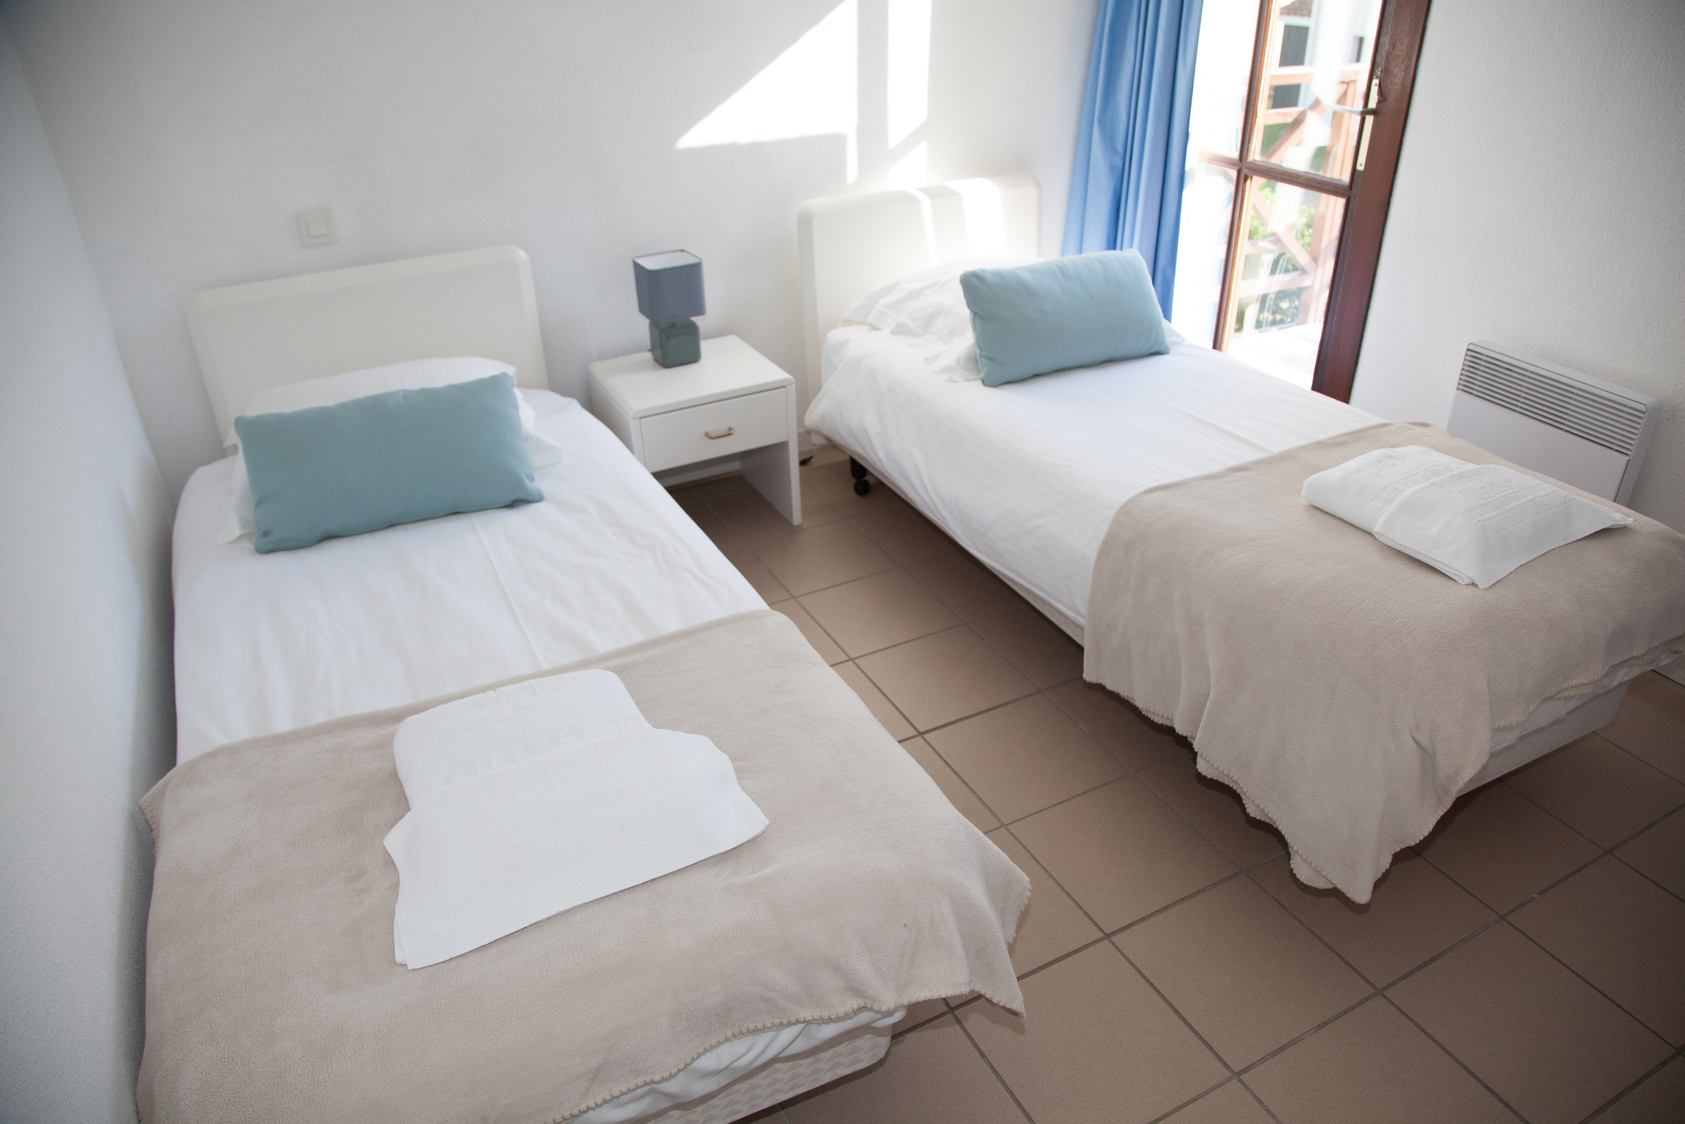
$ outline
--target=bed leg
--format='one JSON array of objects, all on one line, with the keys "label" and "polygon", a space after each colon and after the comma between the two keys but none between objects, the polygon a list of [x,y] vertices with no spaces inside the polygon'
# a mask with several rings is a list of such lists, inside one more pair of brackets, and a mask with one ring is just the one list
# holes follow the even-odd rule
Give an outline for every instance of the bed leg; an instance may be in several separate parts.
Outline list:
[{"label": "bed leg", "polygon": [[871,491],[871,483],[867,478],[867,468],[850,455],[849,462],[850,473],[854,480],[854,490],[857,495],[864,496]]}]

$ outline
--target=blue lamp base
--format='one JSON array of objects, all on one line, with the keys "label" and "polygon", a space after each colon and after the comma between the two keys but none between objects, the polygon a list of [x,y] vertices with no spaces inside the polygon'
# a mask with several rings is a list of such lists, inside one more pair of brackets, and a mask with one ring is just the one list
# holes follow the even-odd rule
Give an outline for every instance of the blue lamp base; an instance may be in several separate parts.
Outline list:
[{"label": "blue lamp base", "polygon": [[650,350],[655,361],[663,367],[673,367],[698,362],[700,358],[700,333],[695,320],[687,318],[681,320],[665,323],[650,322]]}]

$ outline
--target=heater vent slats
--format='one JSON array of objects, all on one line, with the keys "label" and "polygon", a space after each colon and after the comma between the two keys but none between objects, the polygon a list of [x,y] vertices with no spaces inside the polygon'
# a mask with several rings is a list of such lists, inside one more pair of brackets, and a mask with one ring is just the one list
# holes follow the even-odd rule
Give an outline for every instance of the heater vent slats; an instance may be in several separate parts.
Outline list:
[{"label": "heater vent slats", "polygon": [[1647,411],[1642,403],[1489,347],[1471,343],[1466,351],[1457,389],[1595,443],[1623,455],[1632,456],[1639,442]]}]

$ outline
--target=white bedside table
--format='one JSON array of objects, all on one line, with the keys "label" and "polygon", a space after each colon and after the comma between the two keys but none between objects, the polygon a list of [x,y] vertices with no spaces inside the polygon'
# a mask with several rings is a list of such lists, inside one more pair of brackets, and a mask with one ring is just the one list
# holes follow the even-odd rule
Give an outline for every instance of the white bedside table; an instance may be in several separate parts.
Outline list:
[{"label": "white bedside table", "polygon": [[734,335],[702,340],[699,362],[667,369],[658,365],[647,351],[588,364],[592,412],[622,440],[646,468],[655,473],[736,457],[744,476],[792,525],[801,523],[794,379]]}]

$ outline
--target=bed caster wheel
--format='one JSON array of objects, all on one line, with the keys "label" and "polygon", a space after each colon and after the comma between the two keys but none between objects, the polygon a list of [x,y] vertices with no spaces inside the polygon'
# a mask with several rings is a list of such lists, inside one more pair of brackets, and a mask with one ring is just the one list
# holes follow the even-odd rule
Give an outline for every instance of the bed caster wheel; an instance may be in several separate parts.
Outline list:
[{"label": "bed caster wheel", "polygon": [[856,495],[865,496],[869,494],[871,490],[871,485],[870,481],[864,478],[854,480],[853,488]]}]

